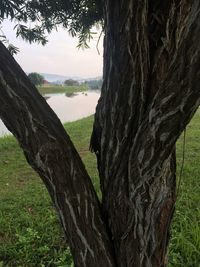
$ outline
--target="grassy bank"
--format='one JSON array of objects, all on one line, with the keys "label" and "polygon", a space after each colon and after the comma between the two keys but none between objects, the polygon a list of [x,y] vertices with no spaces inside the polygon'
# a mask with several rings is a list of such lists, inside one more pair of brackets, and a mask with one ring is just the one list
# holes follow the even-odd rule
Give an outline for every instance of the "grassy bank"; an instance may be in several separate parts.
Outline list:
[{"label": "grassy bank", "polygon": [[62,93],[68,93],[70,94],[78,92],[83,92],[88,90],[88,86],[86,85],[80,85],[78,86],[39,86],[38,89],[41,94],[45,94]]},{"label": "grassy bank", "polygon": [[[20,266],[27,267],[36,266],[67,266],[72,266],[72,262],[68,248],[64,244],[64,238],[60,229],[55,213],[48,195],[45,188],[38,177],[27,164],[21,151],[13,137],[0,138],[0,246],[0,260],[3,266]],[[183,175],[175,214],[172,227],[172,236],[170,246],[170,267],[183,266],[190,267],[199,267],[200,257],[200,231],[199,227],[200,213],[199,205],[200,201],[200,191],[198,186],[200,174],[199,160],[200,144],[199,140],[200,136],[200,113],[198,113],[188,127],[187,132],[184,173]],[[95,156],[88,151],[88,147],[92,125],[93,117],[90,117],[76,122],[66,124],[65,126],[86,165],[87,169],[93,180],[96,189],[99,193],[98,175],[96,168]],[[183,140],[181,136],[177,146],[178,168],[181,164],[182,158],[182,146]]]},{"label": "grassy bank", "polygon": [[[184,164],[176,206],[175,214],[173,220],[170,244],[170,259],[171,263],[170,267],[200,267],[200,156],[200,109],[198,111],[191,122],[187,127],[186,132],[185,145],[185,149],[183,150],[184,142],[184,136],[182,135],[177,143],[177,181],[180,177],[181,167],[184,159]],[[182,151],[185,151],[184,156]]]}]

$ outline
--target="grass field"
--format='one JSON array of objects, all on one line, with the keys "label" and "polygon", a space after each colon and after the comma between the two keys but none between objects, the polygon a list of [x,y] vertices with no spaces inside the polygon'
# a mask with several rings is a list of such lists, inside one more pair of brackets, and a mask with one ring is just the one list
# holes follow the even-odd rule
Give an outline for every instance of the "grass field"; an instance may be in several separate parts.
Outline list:
[{"label": "grass field", "polygon": [[[73,265],[69,250],[65,245],[65,241],[56,216],[48,195],[45,188],[39,178],[27,164],[19,147],[13,137],[0,138],[0,266],[41,267],[52,266],[65,267],[67,262],[68,267]],[[169,267],[199,267],[200,259],[200,193],[199,183],[200,179],[200,162],[199,158],[200,152],[200,112],[198,112],[187,129],[184,170],[172,227],[172,236],[170,244],[169,263]],[[65,127],[70,135],[87,167],[88,171],[91,176],[96,189],[99,193],[98,177],[94,155],[88,152],[88,147],[92,125],[93,117],[89,117],[72,123],[67,123]],[[179,170],[182,160],[182,151],[183,137],[181,137],[177,145],[178,168]]]},{"label": "grass field", "polygon": [[87,91],[88,90],[88,86],[86,85],[80,85],[78,86],[39,86],[38,89],[41,94],[45,94],[60,93],[67,93],[71,94],[71,93]]}]

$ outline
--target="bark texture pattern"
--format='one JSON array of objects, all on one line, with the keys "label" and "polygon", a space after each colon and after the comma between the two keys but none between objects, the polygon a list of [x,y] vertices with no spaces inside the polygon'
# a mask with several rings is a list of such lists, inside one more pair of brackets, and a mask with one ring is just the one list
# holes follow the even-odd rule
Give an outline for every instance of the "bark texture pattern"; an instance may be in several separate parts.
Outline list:
[{"label": "bark texture pattern", "polygon": [[69,242],[76,266],[113,266],[113,260],[111,255],[112,249],[112,245],[109,239],[105,225],[101,217],[100,204],[95,192],[93,186],[84,166],[76,150],[58,118],[48,105],[45,99],[41,96],[9,53],[0,42],[0,116],[3,121],[9,130],[14,134],[23,150],[29,164],[33,167],[43,180],[48,190],[57,211],[65,234]]},{"label": "bark texture pattern", "polygon": [[47,187],[59,216],[64,231],[66,235],[77,267],[164,267],[167,263],[167,248],[170,224],[173,213],[176,196],[176,180],[175,143],[200,104],[200,92],[199,88],[200,70],[200,0],[155,1],[145,0],[103,0],[105,25],[103,85],[100,99],[97,106],[93,131],[91,139],[91,149],[96,153],[102,192],[102,204],[98,199],[90,179],[80,158],[70,139],[57,117],[27,78],[25,74],[0,42],[0,117],[17,139],[30,165],[37,171]]},{"label": "bark texture pattern", "polygon": [[165,266],[170,222],[173,214],[175,198],[175,174],[176,170],[174,148],[176,141],[199,105],[200,92],[198,82],[200,74],[200,1],[121,1],[107,0],[105,4],[105,29],[104,80],[101,97],[96,110],[95,121],[91,144],[92,149],[97,155],[103,198],[103,210],[105,218],[111,230],[117,257],[118,266]]}]

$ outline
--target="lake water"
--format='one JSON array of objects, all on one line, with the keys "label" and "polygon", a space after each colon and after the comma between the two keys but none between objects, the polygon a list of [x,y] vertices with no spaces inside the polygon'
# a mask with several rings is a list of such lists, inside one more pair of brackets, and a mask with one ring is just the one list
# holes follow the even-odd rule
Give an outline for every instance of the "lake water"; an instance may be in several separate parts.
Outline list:
[{"label": "lake water", "polygon": [[[94,91],[90,92],[89,92],[70,94],[48,94],[44,96],[46,100],[50,106],[58,116],[62,123],[66,122],[73,121],[86,117],[95,113],[95,109],[100,95],[100,91]],[[10,133],[1,120],[0,121],[0,136],[2,136]]]}]

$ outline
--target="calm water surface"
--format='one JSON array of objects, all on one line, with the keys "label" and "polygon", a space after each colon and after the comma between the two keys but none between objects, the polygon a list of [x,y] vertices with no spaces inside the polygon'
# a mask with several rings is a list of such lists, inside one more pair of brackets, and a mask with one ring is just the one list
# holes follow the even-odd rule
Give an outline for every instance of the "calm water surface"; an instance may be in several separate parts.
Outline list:
[{"label": "calm water surface", "polygon": [[[98,99],[99,99],[100,93],[97,91],[93,92],[88,92],[72,94],[49,94],[45,95],[45,97],[48,103],[57,115],[61,121],[62,123],[76,120],[94,114]],[[0,121],[0,136],[2,136],[10,133],[1,120]]]}]

